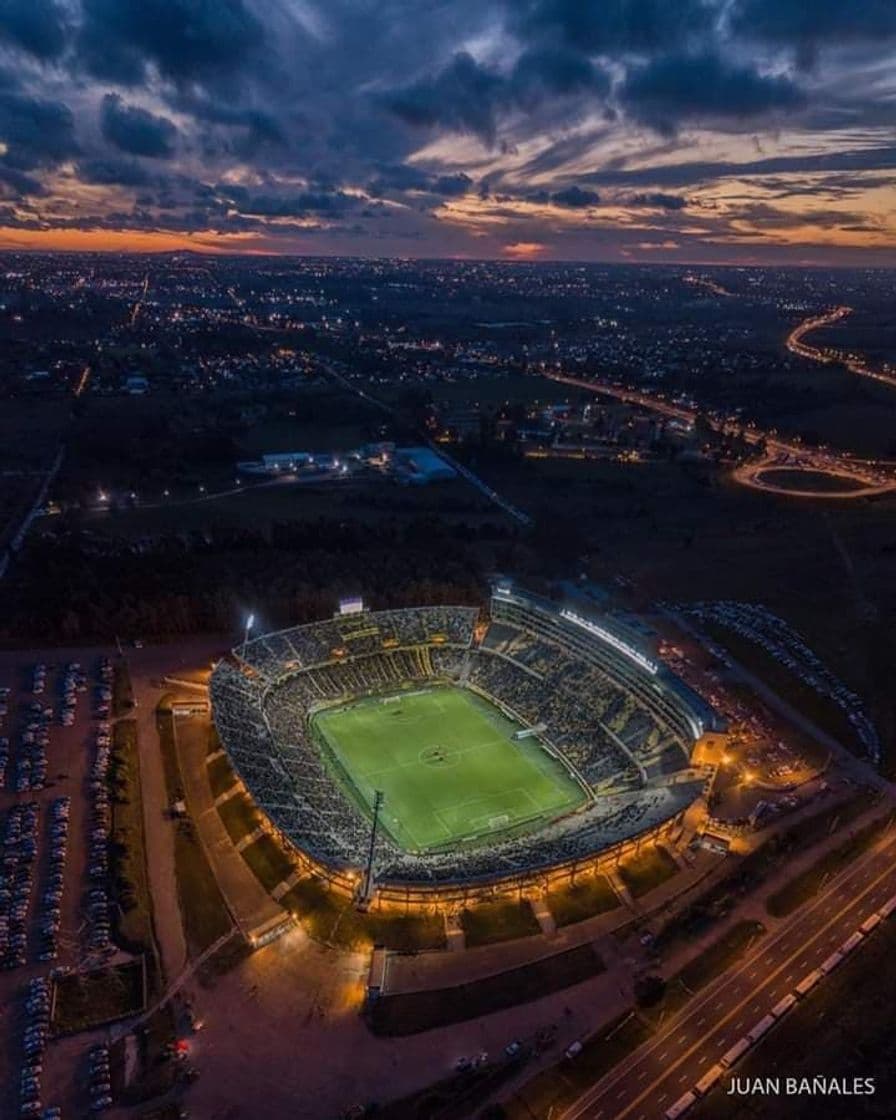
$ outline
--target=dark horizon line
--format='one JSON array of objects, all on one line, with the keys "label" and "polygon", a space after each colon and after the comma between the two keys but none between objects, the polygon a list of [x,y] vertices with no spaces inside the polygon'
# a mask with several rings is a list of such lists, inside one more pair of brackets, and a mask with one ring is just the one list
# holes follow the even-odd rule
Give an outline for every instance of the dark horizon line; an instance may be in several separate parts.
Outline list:
[{"label": "dark horizon line", "polygon": [[[753,268],[808,271],[821,269],[842,270],[859,270],[889,272],[896,271],[896,264],[864,264],[837,262],[818,263],[750,262],[698,260],[672,261],[656,258],[633,261],[612,259],[585,260],[545,256],[530,259],[501,256],[483,257],[404,255],[332,254],[265,251],[221,252],[187,248],[181,249],[98,249],[78,248],[52,249],[33,246],[0,247],[0,257],[19,255],[47,257],[162,258],[193,256],[204,260],[251,261],[279,261],[296,260],[319,261],[359,261],[376,262],[399,261],[410,263],[443,264],[495,264],[511,266],[558,265],[571,267],[668,268],[707,268],[737,270]],[[888,249],[869,249],[862,252],[894,252]]]}]

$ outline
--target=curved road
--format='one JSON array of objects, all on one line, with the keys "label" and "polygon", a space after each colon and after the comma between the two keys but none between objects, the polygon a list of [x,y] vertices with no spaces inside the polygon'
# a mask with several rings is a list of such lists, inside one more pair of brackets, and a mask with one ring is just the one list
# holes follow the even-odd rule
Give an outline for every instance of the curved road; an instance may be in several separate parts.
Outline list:
[{"label": "curved road", "polygon": [[[733,473],[734,480],[743,485],[787,496],[818,498],[853,499],[883,494],[896,490],[896,476],[892,473],[893,465],[864,460],[844,453],[807,448],[797,441],[785,439],[755,427],[733,425],[708,417],[708,423],[717,433],[726,434],[736,428],[752,446],[765,443],[766,455],[762,460],[744,465]],[[668,402],[641,390],[627,388],[596,380],[585,380],[554,372],[544,374],[552,380],[598,394],[610,396],[625,403],[638,405],[658,414],[690,424],[696,422],[698,410]],[[846,491],[817,491],[780,487],[761,480],[761,473],[777,468],[788,468],[847,478],[862,485]]]},{"label": "curved road", "polygon": [[785,344],[790,352],[807,359],[824,364],[840,364],[854,374],[884,383],[892,388],[896,388],[896,375],[886,370],[877,370],[870,366],[866,360],[860,356],[833,348],[822,348],[810,345],[804,341],[806,335],[816,330],[833,324],[845,318],[852,313],[852,308],[842,305],[825,313],[807,318],[793,329],[787,337]]}]

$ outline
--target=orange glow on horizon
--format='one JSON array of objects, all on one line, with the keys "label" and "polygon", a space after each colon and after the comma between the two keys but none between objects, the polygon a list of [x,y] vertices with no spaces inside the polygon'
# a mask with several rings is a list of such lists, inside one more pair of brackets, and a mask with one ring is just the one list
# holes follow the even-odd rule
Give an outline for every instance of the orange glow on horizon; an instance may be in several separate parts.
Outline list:
[{"label": "orange glow on horizon", "polygon": [[547,247],[543,242],[518,242],[506,244],[502,247],[502,251],[507,255],[516,258],[529,258],[534,257],[544,252]]},{"label": "orange glow on horizon", "polygon": [[249,233],[225,234],[212,230],[191,234],[163,230],[155,231],[86,229],[82,230],[45,229],[37,230],[0,226],[0,248],[7,250],[21,250],[107,252],[169,252],[186,251],[211,254],[242,253],[275,254],[282,251]]}]

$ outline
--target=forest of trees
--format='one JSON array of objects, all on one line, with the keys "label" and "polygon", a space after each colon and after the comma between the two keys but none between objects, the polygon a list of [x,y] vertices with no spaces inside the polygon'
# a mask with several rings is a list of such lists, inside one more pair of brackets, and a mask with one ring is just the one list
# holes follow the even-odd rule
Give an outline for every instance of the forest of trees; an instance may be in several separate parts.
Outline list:
[{"label": "forest of trees", "polygon": [[326,518],[275,524],[266,532],[221,527],[190,535],[172,535],[138,548],[129,542],[97,537],[91,542],[68,532],[32,538],[13,566],[5,590],[6,605],[0,625],[0,643],[12,645],[106,641],[116,637],[161,637],[203,632],[238,632],[247,610],[252,610],[267,629],[320,618],[332,612],[341,595],[359,591],[373,607],[442,602],[479,603],[487,592],[487,573],[532,560],[510,529],[500,523],[450,524],[431,516],[397,520],[388,516],[373,527]]}]

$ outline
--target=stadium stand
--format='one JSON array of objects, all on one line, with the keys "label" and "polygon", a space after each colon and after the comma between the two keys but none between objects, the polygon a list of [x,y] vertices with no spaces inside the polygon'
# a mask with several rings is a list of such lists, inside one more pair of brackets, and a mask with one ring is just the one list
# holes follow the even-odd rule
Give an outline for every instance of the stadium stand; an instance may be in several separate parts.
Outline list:
[{"label": "stadium stand", "polygon": [[407,852],[381,831],[377,837],[374,863],[379,884],[440,884],[494,880],[582,858],[652,828],[682,812],[702,790],[702,781],[664,781],[688,768],[690,749],[713,714],[664,670],[635,661],[623,646],[562,617],[556,606],[535,597],[497,589],[491,603],[492,620],[479,646],[474,641],[478,608],[437,606],[343,616],[259,637],[238,647],[216,667],[211,680],[212,710],[221,741],[254,800],[288,842],[316,862],[341,873],[362,867],[370,837],[369,817],[333,777],[334,760],[310,728],[311,717],[323,708],[421,683],[450,683],[478,691],[525,727],[538,729],[538,737],[591,794],[585,806],[522,836],[488,838],[484,843],[443,851]]}]

